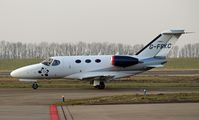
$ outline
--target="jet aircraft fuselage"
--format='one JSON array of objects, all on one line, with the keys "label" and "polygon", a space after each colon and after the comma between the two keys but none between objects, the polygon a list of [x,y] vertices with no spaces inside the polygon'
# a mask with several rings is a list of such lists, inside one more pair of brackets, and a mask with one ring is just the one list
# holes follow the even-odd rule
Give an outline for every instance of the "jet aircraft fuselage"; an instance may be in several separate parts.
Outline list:
[{"label": "jet aircraft fuselage", "polygon": [[[73,79],[86,80],[90,81],[96,88],[103,89],[105,88],[105,82],[119,78],[131,76],[149,70],[153,68],[162,67],[166,62],[166,57],[174,44],[181,35],[185,33],[184,30],[169,30],[163,32],[142,49],[134,55],[106,55],[84,56],[57,56],[48,58],[42,62],[37,64],[26,66],[15,70],[11,72],[11,76],[17,78],[22,81],[36,81],[42,79],[69,78]],[[38,88],[37,82],[32,84],[34,89]]]}]

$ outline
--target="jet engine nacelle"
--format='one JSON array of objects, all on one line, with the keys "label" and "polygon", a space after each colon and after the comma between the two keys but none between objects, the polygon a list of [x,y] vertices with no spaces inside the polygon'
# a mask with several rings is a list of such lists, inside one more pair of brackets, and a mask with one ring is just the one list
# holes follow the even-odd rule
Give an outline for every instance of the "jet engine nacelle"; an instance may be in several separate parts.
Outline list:
[{"label": "jet engine nacelle", "polygon": [[119,56],[115,55],[117,56],[112,56],[112,61],[111,59],[112,65],[120,67],[128,67],[139,63],[139,60],[136,58],[128,56],[121,56],[117,55]]}]

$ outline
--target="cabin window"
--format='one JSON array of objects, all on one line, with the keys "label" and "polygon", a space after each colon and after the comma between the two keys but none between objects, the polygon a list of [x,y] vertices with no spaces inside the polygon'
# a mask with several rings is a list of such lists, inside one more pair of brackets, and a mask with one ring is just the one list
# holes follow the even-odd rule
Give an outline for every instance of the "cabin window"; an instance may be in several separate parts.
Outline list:
[{"label": "cabin window", "polygon": [[77,59],[79,60],[74,61],[77,63],[81,63],[81,60]]},{"label": "cabin window", "polygon": [[41,62],[43,64],[47,66],[50,66],[51,62],[52,64],[53,59],[51,58],[49,58]]},{"label": "cabin window", "polygon": [[85,61],[86,63],[90,63],[92,61],[90,59],[86,59]]},{"label": "cabin window", "polygon": [[96,63],[100,63],[102,61],[100,59],[96,59],[95,61]]},{"label": "cabin window", "polygon": [[60,61],[58,60],[54,60],[52,64],[52,66],[56,66],[60,64]]}]

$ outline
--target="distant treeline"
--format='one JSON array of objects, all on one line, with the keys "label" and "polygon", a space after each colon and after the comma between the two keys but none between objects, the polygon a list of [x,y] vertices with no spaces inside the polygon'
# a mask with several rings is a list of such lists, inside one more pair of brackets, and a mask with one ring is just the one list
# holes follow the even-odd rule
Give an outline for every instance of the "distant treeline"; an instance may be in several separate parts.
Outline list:
[{"label": "distant treeline", "polygon": [[[111,43],[90,43],[80,42],[75,44],[67,43],[60,44],[56,43],[50,43],[42,42],[38,44],[31,43],[13,42],[4,41],[0,41],[0,59],[12,59],[16,58],[20,59],[25,58],[46,58],[52,56],[61,56],[66,55],[64,56],[81,55],[97,55],[102,54],[100,55],[106,54],[111,55],[115,54],[126,55],[133,55],[145,46],[141,44],[131,45],[130,45]],[[169,54],[168,57],[176,58],[179,57],[199,57],[199,43],[195,44],[188,44],[180,48],[178,46],[174,46],[174,47]]]}]

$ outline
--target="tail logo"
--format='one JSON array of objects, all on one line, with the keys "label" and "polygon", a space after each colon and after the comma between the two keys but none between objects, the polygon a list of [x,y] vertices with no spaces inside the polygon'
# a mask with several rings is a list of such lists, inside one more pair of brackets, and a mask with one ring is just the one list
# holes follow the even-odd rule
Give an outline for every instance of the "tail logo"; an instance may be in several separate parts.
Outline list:
[{"label": "tail logo", "polygon": [[170,43],[166,44],[162,44],[152,45],[154,44],[149,45],[149,49],[159,49],[168,48],[168,49],[172,47],[172,44]]}]

